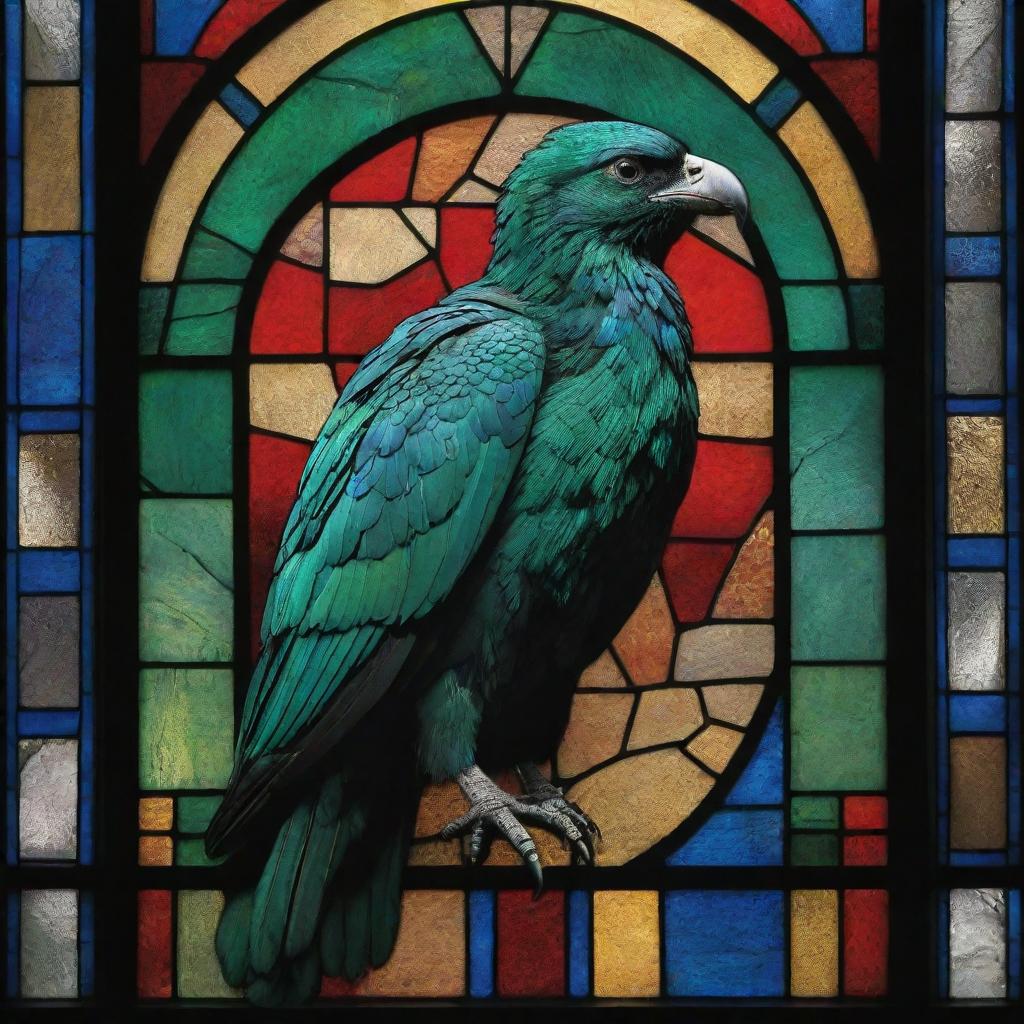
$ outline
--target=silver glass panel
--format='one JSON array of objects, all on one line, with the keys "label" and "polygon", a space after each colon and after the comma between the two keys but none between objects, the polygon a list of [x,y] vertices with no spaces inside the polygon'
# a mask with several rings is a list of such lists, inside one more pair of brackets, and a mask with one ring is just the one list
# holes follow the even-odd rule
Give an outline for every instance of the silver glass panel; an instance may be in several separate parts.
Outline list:
[{"label": "silver glass panel", "polygon": [[946,387],[951,394],[1000,394],[1003,390],[1003,353],[1001,295],[1001,284],[992,282],[951,282],[946,285],[945,298],[946,333]]},{"label": "silver glass panel", "polygon": [[24,890],[21,898],[20,972],[20,994],[24,999],[72,999],[78,997],[78,893],[74,890],[37,890]]},{"label": "silver glass panel", "polygon": [[947,231],[982,232],[1000,231],[1002,224],[1001,195],[1001,131],[998,122],[986,121],[947,121],[945,128],[945,218]]},{"label": "silver glass panel", "polygon": [[21,739],[18,744],[19,772],[19,845],[21,858],[27,860],[74,860],[77,852],[78,769],[78,741],[74,739]]},{"label": "silver glass panel", "polygon": [[946,30],[946,105],[949,112],[978,112],[997,110],[1000,104],[1002,71],[1001,56],[1001,27],[1002,3],[998,0],[948,0]]},{"label": "silver glass panel", "polygon": [[1004,889],[955,889],[950,891],[949,922],[950,998],[1004,998],[1006,994],[1006,901]]},{"label": "silver glass panel", "polygon": [[950,572],[948,579],[948,668],[950,688],[958,690],[1002,690],[1005,685],[1005,644],[1004,637],[1005,599],[1005,576],[1000,572]]}]

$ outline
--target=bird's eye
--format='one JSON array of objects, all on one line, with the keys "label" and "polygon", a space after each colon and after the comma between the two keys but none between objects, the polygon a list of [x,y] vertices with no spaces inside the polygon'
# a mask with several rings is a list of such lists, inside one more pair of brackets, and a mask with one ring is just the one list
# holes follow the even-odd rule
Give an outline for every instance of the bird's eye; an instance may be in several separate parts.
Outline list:
[{"label": "bird's eye", "polygon": [[643,167],[639,161],[634,158],[627,157],[616,160],[612,165],[611,169],[613,176],[621,182],[628,184],[634,184],[644,173]]}]

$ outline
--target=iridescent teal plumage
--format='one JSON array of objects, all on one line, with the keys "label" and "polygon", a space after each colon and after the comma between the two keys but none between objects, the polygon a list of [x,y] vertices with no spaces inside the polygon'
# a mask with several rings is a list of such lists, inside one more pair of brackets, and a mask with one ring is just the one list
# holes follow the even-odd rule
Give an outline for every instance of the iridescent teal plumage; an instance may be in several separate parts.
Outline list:
[{"label": "iridescent teal plumage", "polygon": [[[548,758],[564,730],[576,677],[620,628],[649,582],[693,464],[698,401],[689,368],[690,333],[679,294],[656,264],[689,217],[686,204],[651,200],[677,177],[686,154],[680,143],[644,126],[609,122],[574,125],[552,133],[513,171],[499,202],[494,256],[484,277],[403,324],[367,357],[343,392],[315,444],[283,536],[263,621],[263,650],[249,688],[229,791],[206,839],[212,853],[239,849],[269,826],[277,835],[255,887],[232,898],[217,937],[225,977],[261,1002],[291,1001],[311,994],[321,971],[353,977],[387,959],[398,927],[401,877],[419,794],[426,778],[450,778],[475,761],[490,770]],[[626,156],[644,168],[641,182],[623,180],[615,162]]]}]

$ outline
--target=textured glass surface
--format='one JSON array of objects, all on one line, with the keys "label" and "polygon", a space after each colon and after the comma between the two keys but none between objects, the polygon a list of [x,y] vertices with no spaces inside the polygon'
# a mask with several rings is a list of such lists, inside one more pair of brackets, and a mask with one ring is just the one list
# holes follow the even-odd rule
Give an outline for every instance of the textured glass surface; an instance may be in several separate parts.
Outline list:
[{"label": "textured glass surface", "polygon": [[77,852],[78,828],[78,741],[73,738],[21,739],[18,745],[19,775],[19,850],[21,858],[27,860],[74,860]]},{"label": "textured glass surface", "polygon": [[947,121],[945,137],[945,190],[946,230],[951,231],[974,232],[995,232],[1001,228],[1001,131],[997,121]]},{"label": "textured glass surface", "polygon": [[78,596],[25,596],[19,600],[18,649],[19,679],[19,703],[24,707],[74,707],[78,705],[79,667],[80,603]]},{"label": "textured glass surface", "polygon": [[1000,534],[1005,528],[1004,443],[1005,422],[1002,417],[956,415],[948,417],[946,426],[948,459],[948,528],[951,533]]},{"label": "textured glass surface", "polygon": [[975,112],[996,110],[999,106],[1002,93],[1001,29],[1002,13],[1002,0],[947,0],[946,41],[946,105],[950,112]]},{"label": "textured glass surface", "polygon": [[79,502],[80,442],[78,434],[26,434],[20,440],[19,477],[19,539],[22,546],[45,547],[69,547],[78,544],[80,516]]},{"label": "textured glass surface", "polygon": [[1005,577],[1002,573],[954,572],[948,576],[948,665],[950,689],[963,690],[997,690],[1004,688],[1004,657]]},{"label": "textured glass surface", "polygon": [[833,890],[795,890],[790,897],[790,985],[793,996],[826,998],[837,996],[839,988],[839,943],[838,938],[839,920],[838,893]]},{"label": "textured glass surface", "polygon": [[20,996],[31,999],[57,999],[78,998],[78,892],[66,889],[28,889],[21,894],[20,983]]},{"label": "textured glass surface", "polygon": [[71,80],[77,78],[80,72],[80,5],[78,0],[23,0],[25,77],[31,80]]},{"label": "textured glass surface", "polygon": [[967,850],[991,850],[1004,848],[1007,840],[1007,824],[1006,739],[1002,736],[955,736],[950,741],[950,841],[952,849]]},{"label": "textured glass surface", "polygon": [[999,394],[1003,388],[1003,351],[1001,297],[1001,284],[993,282],[950,282],[945,287],[946,342],[946,385],[949,392],[955,394]]},{"label": "textured glass surface", "polygon": [[1006,994],[1006,890],[990,888],[968,889],[951,889],[949,900],[949,995],[954,998],[1003,998]]}]

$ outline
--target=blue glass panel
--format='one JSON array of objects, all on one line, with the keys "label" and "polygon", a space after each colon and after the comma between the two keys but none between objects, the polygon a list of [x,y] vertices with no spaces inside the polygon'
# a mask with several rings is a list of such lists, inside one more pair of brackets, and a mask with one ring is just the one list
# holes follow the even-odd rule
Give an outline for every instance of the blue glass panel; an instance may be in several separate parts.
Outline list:
[{"label": "blue glass panel", "polygon": [[6,114],[5,151],[7,156],[21,156],[21,7],[20,3],[5,3],[4,8],[5,30],[5,104]]},{"label": "blue glass panel", "polygon": [[781,123],[783,119],[790,114],[801,98],[800,92],[788,79],[780,78],[773,83],[757,103],[755,108],[758,115],[769,127],[774,128]]},{"label": "blue glass panel", "polygon": [[864,26],[863,5],[859,3],[838,3],[834,0],[794,0],[796,6],[802,10],[831,50],[838,52],[858,52],[864,49]]},{"label": "blue glass panel", "polygon": [[774,709],[753,756],[725,801],[727,805],[754,804],[777,804],[783,801],[783,756],[782,709],[780,701]]},{"label": "blue glass panel", "polygon": [[664,930],[666,987],[669,994],[675,996],[778,996],[783,994],[784,974],[783,894],[777,891],[678,891],[666,893]]},{"label": "blue glass panel", "polygon": [[472,997],[487,997],[493,995],[494,983],[495,914],[495,894],[491,891],[471,891],[469,896],[469,991]]},{"label": "blue glass panel", "polygon": [[26,594],[54,592],[59,593],[78,591],[80,584],[80,557],[78,551],[60,550],[22,551],[18,557],[18,577],[20,593]]},{"label": "blue glass panel", "polygon": [[[81,0],[81,65],[82,71],[81,100],[81,123],[82,225],[85,232],[95,231],[95,169],[94,165],[95,85],[95,0]],[[86,324],[87,330],[90,325],[88,318]]]},{"label": "blue glass panel", "polygon": [[998,236],[955,236],[946,238],[946,272],[951,277],[968,277],[972,276],[987,277],[997,276],[1001,269],[1001,244]]},{"label": "blue glass panel", "polygon": [[673,866],[703,866],[770,865],[782,863],[783,814],[781,810],[723,810],[713,814],[697,832],[674,853],[670,855],[667,862]]},{"label": "blue glass panel", "polygon": [[155,0],[155,33],[156,53],[160,55],[185,55],[190,53],[202,30],[210,17],[219,7],[224,0]]},{"label": "blue glass panel", "polygon": [[243,127],[249,128],[258,118],[263,108],[253,96],[236,82],[232,81],[227,84],[220,95],[220,101]]},{"label": "blue glass panel", "polygon": [[1021,945],[1021,890],[1013,889],[1008,892],[1007,907],[1007,956],[1009,976],[1008,993],[1009,998],[1016,999],[1020,997]]},{"label": "blue glass panel", "polygon": [[81,424],[81,416],[78,410],[56,410],[52,411],[33,411],[20,413],[19,422],[21,431],[25,433],[75,431],[79,429]]},{"label": "blue glass panel", "polygon": [[569,891],[568,908],[569,970],[569,994],[575,997],[587,997],[590,992],[590,940],[591,930],[589,893],[577,890]]},{"label": "blue glass panel", "polygon": [[954,866],[998,866],[1007,864],[1007,856],[1005,852],[987,851],[952,851],[950,855],[950,863]]},{"label": "blue glass panel", "polygon": [[19,310],[19,394],[24,404],[60,405],[77,403],[80,399],[81,377],[81,240],[77,235],[28,237],[22,240]]},{"label": "blue glass panel", "polygon": [[81,892],[79,902],[79,990],[82,997],[93,995],[95,961],[94,948],[94,900],[92,892]]},{"label": "blue glass panel", "polygon": [[63,710],[42,710],[20,711],[18,715],[18,734],[25,737],[64,737],[77,735],[80,721],[79,710]]},{"label": "blue glass panel", "polygon": [[1002,732],[1006,727],[1006,698],[998,695],[966,694],[957,694],[950,697],[950,727],[953,732]]},{"label": "blue glass panel", "polygon": [[1000,537],[987,537],[985,538],[973,538],[951,539],[948,543],[948,563],[950,568],[998,568],[1006,565],[1006,541]]},{"label": "blue glass panel", "polygon": [[18,296],[20,288],[20,248],[17,238],[9,238],[6,242],[5,280],[6,284],[6,329],[5,333],[6,401],[12,405],[18,403],[17,384],[18,319]]},{"label": "blue glass panel", "polygon": [[984,414],[997,415],[1003,413],[1003,403],[1001,399],[974,399],[959,398],[947,400],[946,411],[951,414]]}]

